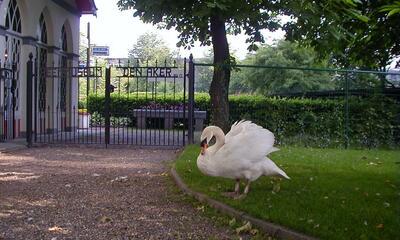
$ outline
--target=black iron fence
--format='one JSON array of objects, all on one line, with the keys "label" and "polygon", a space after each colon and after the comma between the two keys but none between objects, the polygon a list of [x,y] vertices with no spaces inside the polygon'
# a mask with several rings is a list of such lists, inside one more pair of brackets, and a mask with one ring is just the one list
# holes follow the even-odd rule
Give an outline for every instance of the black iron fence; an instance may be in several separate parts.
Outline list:
[{"label": "black iron fence", "polygon": [[[185,59],[183,61],[152,63],[136,61],[121,63],[109,68],[99,65],[91,68],[51,67],[46,70],[48,78],[59,83],[61,78],[69,78],[71,83],[77,82],[79,93],[66,104],[49,105],[40,111],[37,108],[37,95],[33,94],[34,102],[32,124],[33,142],[53,143],[100,144],[112,145],[117,144],[149,146],[182,146],[193,141],[194,131],[200,132],[210,121],[210,104],[208,92],[214,66],[210,64],[194,63]],[[232,122],[242,119],[250,120],[274,132],[279,144],[328,147],[399,147],[400,119],[399,99],[400,73],[394,73],[356,70],[300,68],[269,66],[237,65],[233,67],[230,85],[230,117]]]},{"label": "black iron fence", "polygon": [[[399,101],[400,73],[356,70],[289,67],[273,66],[237,65],[233,66],[220,66],[232,68],[229,103],[231,123],[243,119],[250,120],[274,132],[279,144],[327,147],[400,147],[400,106]],[[213,64],[194,63],[195,70],[196,108],[209,111],[210,107],[209,97],[207,93],[212,77],[212,72],[214,68]]]},{"label": "black iron fence", "polygon": [[15,104],[16,98],[15,93],[16,83],[14,74],[15,70],[12,65],[3,64],[0,62],[0,107],[0,142],[13,139],[15,136],[16,129],[15,116]]},{"label": "black iron fence", "polygon": [[[97,65],[91,68],[83,67],[58,67],[54,66],[46,68],[46,78],[50,78],[54,83],[61,82],[64,77],[73,86],[77,86],[78,94],[72,92],[63,94],[69,97],[66,104],[48,102],[53,105],[47,105],[45,109],[38,109],[38,103],[34,107],[34,114],[28,122],[32,122],[32,141],[39,143],[101,144],[112,145],[116,144],[150,146],[182,146],[192,139],[194,121],[192,120],[195,113],[190,114],[190,104],[194,102],[188,98],[188,62],[184,59],[180,63],[176,61],[150,64],[137,61],[133,63],[129,62],[121,63],[115,66],[107,67]],[[37,102],[39,94],[33,94],[33,102]],[[33,71],[31,78],[38,77]],[[201,119],[205,119],[205,114]]]}]

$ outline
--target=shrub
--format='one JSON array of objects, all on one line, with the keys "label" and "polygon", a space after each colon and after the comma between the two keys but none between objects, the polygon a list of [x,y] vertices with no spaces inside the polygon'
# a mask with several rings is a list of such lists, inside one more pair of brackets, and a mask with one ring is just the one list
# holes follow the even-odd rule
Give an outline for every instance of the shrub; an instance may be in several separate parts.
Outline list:
[{"label": "shrub", "polygon": [[[349,120],[345,122],[345,103],[343,99],[316,99],[267,97],[251,95],[231,95],[229,101],[231,122],[243,119],[250,120],[273,131],[279,144],[288,144],[326,147],[331,146],[343,146],[345,142],[345,127],[347,122],[349,129],[348,134],[351,145],[368,147],[391,146],[400,142],[396,137],[400,130],[398,117],[400,112],[398,104],[393,100],[378,96],[367,98],[352,97],[349,101]],[[142,108],[153,109],[183,109],[183,95],[164,95],[149,97],[142,93],[133,96],[115,95],[111,96],[110,110],[111,116],[118,118],[127,118],[134,109]],[[97,112],[103,115],[104,111],[104,96],[97,96],[91,95],[88,99],[88,111],[92,113]],[[195,94],[195,109],[204,110],[210,113],[210,100],[208,94]],[[124,120],[123,125],[133,125],[134,119],[130,118]],[[208,113],[206,123],[210,124],[210,117]]]}]

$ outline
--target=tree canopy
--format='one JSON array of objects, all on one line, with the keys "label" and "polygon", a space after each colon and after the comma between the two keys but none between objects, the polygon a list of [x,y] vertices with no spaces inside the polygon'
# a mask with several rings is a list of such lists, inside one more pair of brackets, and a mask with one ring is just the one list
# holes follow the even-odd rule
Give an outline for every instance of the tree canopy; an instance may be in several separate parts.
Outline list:
[{"label": "tree canopy", "polygon": [[394,58],[400,55],[400,19],[397,14],[399,5],[393,4],[391,0],[373,1],[347,0],[330,0],[326,1],[317,1],[312,3],[308,1],[292,1],[288,13],[293,16],[293,21],[288,22],[283,28],[286,32],[287,39],[300,41],[302,43],[314,46],[321,55],[332,55],[339,66],[346,67],[363,67],[383,70]]},{"label": "tree canopy", "polygon": [[139,59],[142,61],[149,61],[149,63],[154,64],[156,60],[163,64],[164,60],[168,60],[172,58],[174,54],[172,50],[168,47],[162,38],[155,33],[151,32],[146,32],[138,37],[136,42],[129,51],[129,58],[132,60]]}]

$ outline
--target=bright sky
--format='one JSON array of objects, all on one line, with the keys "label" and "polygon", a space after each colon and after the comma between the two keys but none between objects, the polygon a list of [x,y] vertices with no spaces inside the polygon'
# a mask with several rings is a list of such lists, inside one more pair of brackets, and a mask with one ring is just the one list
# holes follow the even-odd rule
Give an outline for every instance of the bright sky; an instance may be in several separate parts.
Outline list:
[{"label": "bright sky", "polygon": [[[177,49],[176,46],[178,33],[173,30],[161,30],[150,24],[143,24],[140,19],[133,17],[133,11],[119,11],[117,5],[117,0],[95,0],[96,4],[98,8],[97,17],[93,16],[83,16],[81,19],[81,32],[86,34],[87,22],[90,22],[91,26],[91,44],[110,46],[110,57],[127,57],[129,48],[132,48],[138,37],[146,32],[156,32],[167,44],[172,49]],[[247,45],[245,42],[246,37],[243,34],[238,36],[228,36],[228,40],[231,47],[236,56],[243,60],[247,52]],[[195,58],[203,57],[208,50],[208,47],[202,47],[198,44],[190,50],[179,49],[180,53],[182,57],[188,57],[191,52]],[[283,32],[279,31],[272,33],[265,31],[263,33],[267,43],[272,43],[276,39],[283,38]]]}]

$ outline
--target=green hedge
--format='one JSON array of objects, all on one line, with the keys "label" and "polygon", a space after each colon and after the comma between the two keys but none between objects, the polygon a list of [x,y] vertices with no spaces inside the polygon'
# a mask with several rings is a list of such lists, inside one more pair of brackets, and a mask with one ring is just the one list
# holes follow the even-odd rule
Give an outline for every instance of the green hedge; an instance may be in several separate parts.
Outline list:
[{"label": "green hedge", "polygon": [[[250,120],[269,129],[274,132],[279,143],[284,144],[322,146],[343,146],[345,142],[345,105],[343,99],[302,99],[270,98],[261,96],[247,95],[230,96],[230,116],[232,122],[243,119]],[[399,106],[393,100],[380,97],[373,97],[369,98],[350,98],[349,103],[349,116],[348,123],[349,129],[348,133],[350,144],[354,146],[361,146],[372,147],[397,145],[400,140],[395,138],[399,135]],[[111,95],[111,114],[115,117],[126,117],[133,109],[145,106],[167,108],[175,107],[182,103],[182,96],[164,95],[152,97],[142,94],[133,96],[117,95]],[[104,96],[92,96],[88,97],[88,111],[92,113],[97,112],[101,114],[104,110]],[[210,100],[208,94],[195,94],[195,109],[210,111]],[[208,125],[211,119],[208,114],[206,124]]]}]

